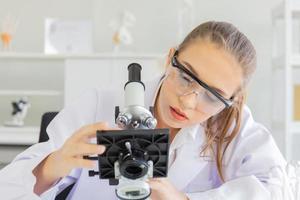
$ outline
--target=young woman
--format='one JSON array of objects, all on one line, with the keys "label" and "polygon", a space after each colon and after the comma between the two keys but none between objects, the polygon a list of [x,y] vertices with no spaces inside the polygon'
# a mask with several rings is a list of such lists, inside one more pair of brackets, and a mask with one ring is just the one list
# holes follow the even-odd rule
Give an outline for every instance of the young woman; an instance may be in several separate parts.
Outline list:
[{"label": "young woman", "polygon": [[[284,168],[286,164],[271,135],[264,127],[253,120],[249,108],[244,104],[245,94],[245,88],[256,67],[256,54],[253,46],[246,36],[229,23],[223,22],[206,22],[195,28],[178,47],[170,49],[166,64],[166,71],[163,76],[146,84],[146,105],[153,105],[158,123],[157,128],[170,128],[171,141],[168,178],[150,179],[149,184],[152,190],[151,199],[155,200],[216,199],[264,199],[281,199],[283,195]],[[123,100],[118,92],[93,90],[88,92],[72,105],[63,109],[50,124],[47,130],[50,138],[48,142],[34,145],[20,155],[9,165],[0,172],[0,192],[7,199],[14,199],[18,198],[29,199],[52,199],[71,184],[75,183],[67,199],[116,199],[114,189],[106,180],[88,177],[88,170],[97,166],[95,162],[83,159],[82,155],[102,154],[106,149],[102,146],[90,143],[90,138],[95,137],[96,130],[105,130],[112,129],[113,121],[112,113],[115,105],[121,105]]]}]

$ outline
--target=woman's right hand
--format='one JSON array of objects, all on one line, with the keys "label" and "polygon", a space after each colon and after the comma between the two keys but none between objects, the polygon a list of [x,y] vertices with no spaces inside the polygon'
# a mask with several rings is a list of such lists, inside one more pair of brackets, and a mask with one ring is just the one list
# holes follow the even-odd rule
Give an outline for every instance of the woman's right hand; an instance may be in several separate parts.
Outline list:
[{"label": "woman's right hand", "polygon": [[39,195],[45,191],[56,181],[60,178],[67,176],[73,168],[93,168],[97,162],[90,160],[84,159],[83,156],[89,155],[102,154],[105,150],[105,146],[96,144],[89,143],[90,139],[96,137],[96,130],[112,130],[112,128],[109,128],[107,123],[101,122],[90,125],[84,126],[78,130],[69,138],[65,142],[61,148],[56,151],[52,153],[45,159],[33,170],[33,174],[35,175],[37,180],[34,188],[34,192]]}]

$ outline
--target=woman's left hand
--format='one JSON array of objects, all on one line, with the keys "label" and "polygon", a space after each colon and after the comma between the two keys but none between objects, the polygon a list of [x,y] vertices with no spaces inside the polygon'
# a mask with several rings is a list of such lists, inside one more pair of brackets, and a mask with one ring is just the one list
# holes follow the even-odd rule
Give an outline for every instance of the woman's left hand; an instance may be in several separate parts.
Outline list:
[{"label": "woman's left hand", "polygon": [[175,186],[170,183],[167,178],[152,178],[154,179],[150,179],[148,182],[152,191],[151,196],[150,195],[151,200],[188,200],[188,197],[183,193],[175,188]]}]

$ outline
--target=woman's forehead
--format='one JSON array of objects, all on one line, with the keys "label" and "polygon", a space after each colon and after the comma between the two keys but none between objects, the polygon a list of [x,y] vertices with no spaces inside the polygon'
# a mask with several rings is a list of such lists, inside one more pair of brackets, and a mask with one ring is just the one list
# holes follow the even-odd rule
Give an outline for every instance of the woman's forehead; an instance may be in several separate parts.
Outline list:
[{"label": "woman's forehead", "polygon": [[200,79],[212,87],[217,88],[225,93],[224,97],[225,96],[229,97],[241,86],[243,77],[242,68],[237,62],[233,55],[229,53],[221,48],[209,42],[198,43],[190,45],[180,52],[178,59],[184,65],[188,68]]}]

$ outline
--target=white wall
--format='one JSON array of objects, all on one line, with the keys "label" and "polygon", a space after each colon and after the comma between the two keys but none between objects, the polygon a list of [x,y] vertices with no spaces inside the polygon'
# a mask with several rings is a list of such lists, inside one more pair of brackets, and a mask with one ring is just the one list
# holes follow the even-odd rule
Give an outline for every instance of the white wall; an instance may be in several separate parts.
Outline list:
[{"label": "white wall", "polygon": [[[134,13],[137,18],[137,22],[132,31],[135,41],[134,45],[128,48],[124,48],[125,51],[131,51],[141,53],[166,53],[168,48],[177,44],[177,10],[180,0],[166,0],[162,1],[156,0],[77,0],[28,0],[24,1],[16,0],[0,0],[0,21],[8,12],[21,19],[20,24],[14,42],[14,50],[22,52],[43,52],[43,36],[44,28],[43,23],[45,17],[57,17],[67,19],[77,19],[79,18],[90,19],[94,21],[94,49],[98,52],[109,52],[113,49],[111,41],[112,31],[108,26],[109,21],[122,10],[126,9]],[[257,121],[261,122],[270,129],[271,123],[271,79],[271,9],[281,1],[279,0],[253,0],[249,1],[233,0],[222,1],[218,0],[195,0],[195,25],[208,20],[222,20],[232,22],[252,40],[257,50],[258,58],[258,67],[255,76],[250,85],[249,92],[248,103]],[[281,148],[282,146],[282,137],[279,135],[274,135]]]}]

